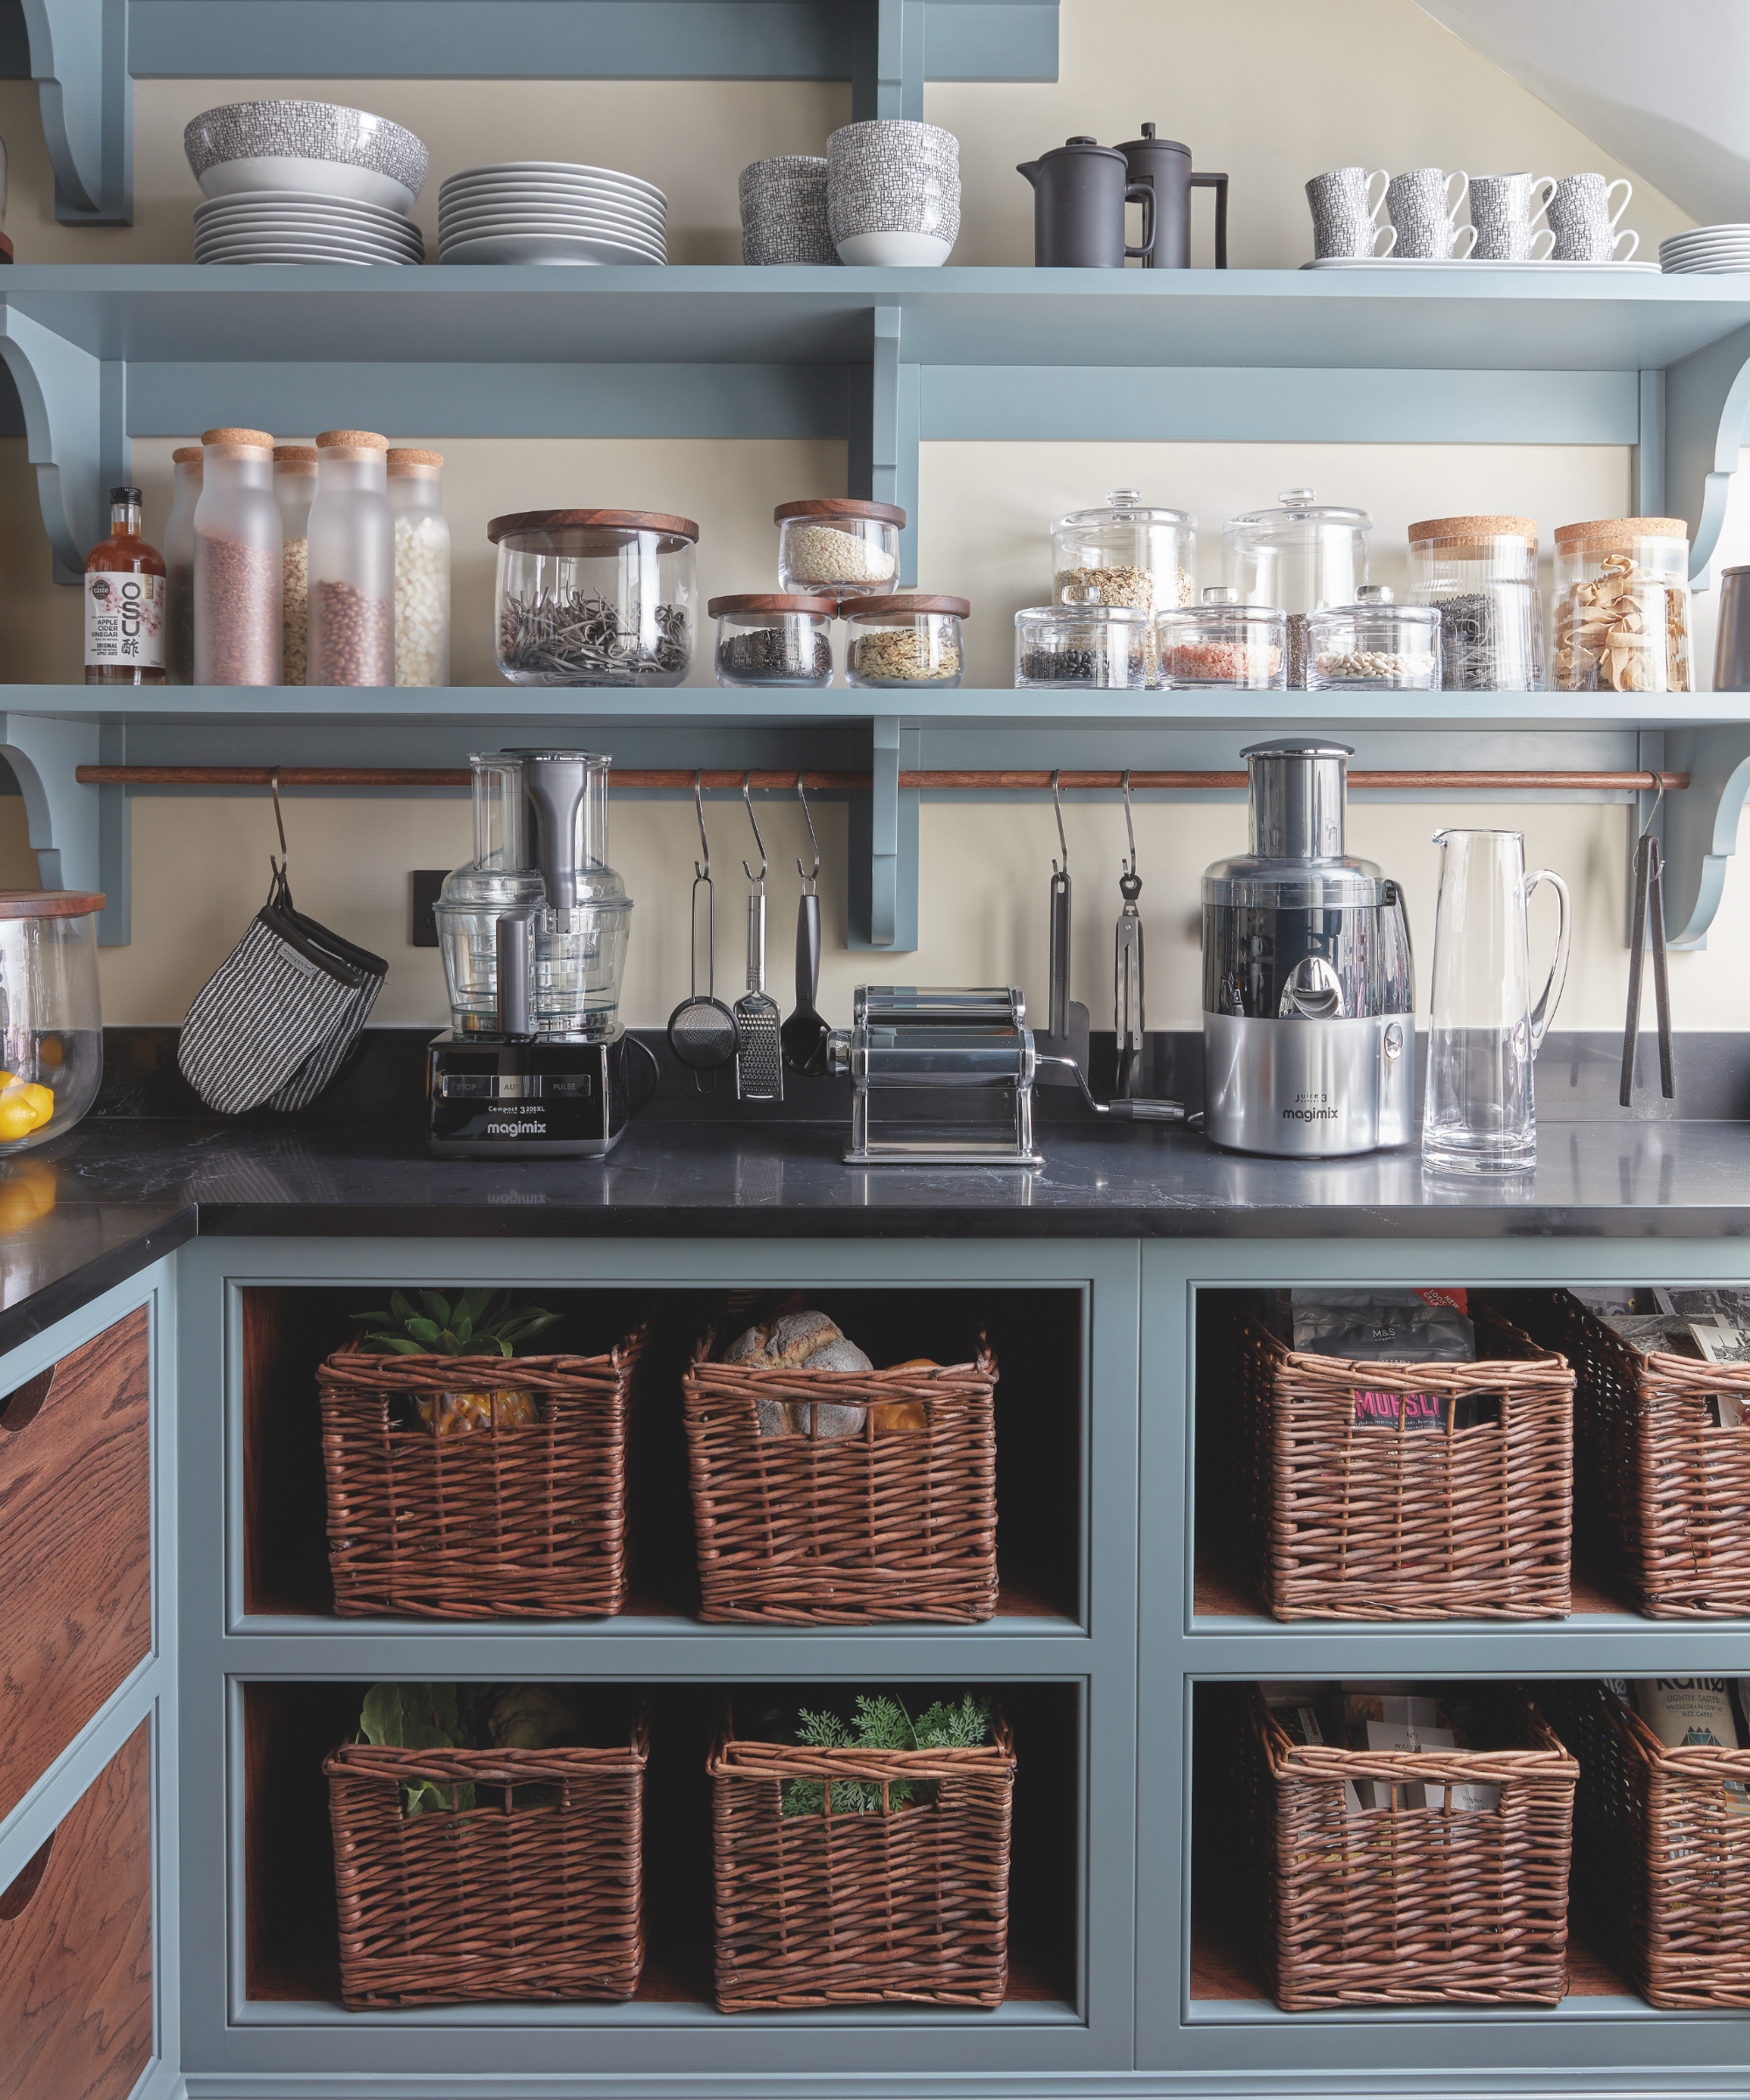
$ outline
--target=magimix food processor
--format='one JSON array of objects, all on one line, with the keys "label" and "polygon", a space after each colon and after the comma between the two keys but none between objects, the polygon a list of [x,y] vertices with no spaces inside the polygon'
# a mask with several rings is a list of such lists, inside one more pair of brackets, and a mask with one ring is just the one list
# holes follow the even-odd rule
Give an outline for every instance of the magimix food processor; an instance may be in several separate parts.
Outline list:
[{"label": "magimix food processor", "polygon": [[628,1116],[627,1041],[617,1016],[632,902],[606,860],[608,758],[562,749],[472,756],[475,858],[446,877],[436,911],[452,1011],[452,1027],[429,1046],[430,1148],[441,1157],[604,1156],[618,1140]]},{"label": "magimix food processor", "polygon": [[1412,1134],[1414,1054],[1412,957],[1401,886],[1344,850],[1347,746],[1285,739],[1250,747],[1250,853],[1211,866],[1203,876],[1203,990],[1207,1135],[1216,1144],[1250,1152],[1299,1158],[1334,1157],[1408,1143]]}]

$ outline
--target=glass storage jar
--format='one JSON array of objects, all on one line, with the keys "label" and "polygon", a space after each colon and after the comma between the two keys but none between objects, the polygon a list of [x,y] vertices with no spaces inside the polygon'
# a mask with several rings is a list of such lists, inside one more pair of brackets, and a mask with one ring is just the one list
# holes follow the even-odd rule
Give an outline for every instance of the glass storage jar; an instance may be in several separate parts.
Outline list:
[{"label": "glass storage jar", "polygon": [[1068,513],[1053,522],[1054,601],[1070,604],[1093,602],[1139,608],[1150,616],[1144,643],[1148,683],[1156,683],[1152,616],[1166,608],[1192,605],[1195,596],[1196,520],[1190,513],[1144,504],[1138,490],[1119,489],[1108,492],[1104,506]]},{"label": "glass storage jar", "polygon": [[1363,584],[1354,606],[1321,609],[1306,614],[1306,687],[1310,690],[1434,690],[1441,684],[1441,613],[1432,606],[1396,604],[1388,585]]},{"label": "glass storage jar", "polygon": [[1623,518],[1563,526],[1556,533],[1554,683],[1559,690],[1687,693],[1694,690],[1690,647],[1689,542],[1684,521],[1666,518]]},{"label": "glass storage jar", "polygon": [[1409,528],[1412,601],[1439,611],[1444,690],[1536,690],[1542,682],[1541,602],[1537,584],[1538,536],[1535,520],[1492,514],[1421,521]]},{"label": "glass storage jar", "polygon": [[731,687],[794,685],[823,688],[831,683],[834,668],[830,629],[839,603],[836,598],[788,593],[726,596],[710,599],[707,610],[717,624],[714,669],[718,684]]},{"label": "glass storage jar", "polygon": [[682,682],[691,664],[695,642],[696,523],[682,517],[642,511],[573,509],[509,514],[489,522],[487,537],[498,549],[494,646],[498,668],[511,683],[528,686],[671,687]]},{"label": "glass storage jar", "polygon": [[282,682],[282,525],[273,491],[273,438],[267,432],[241,428],[216,428],[203,433],[203,482],[194,513],[194,682],[200,686],[271,686]]},{"label": "glass storage jar", "polygon": [[1082,603],[1025,608],[1015,614],[1015,688],[1142,690],[1146,686],[1152,616],[1144,607]]},{"label": "glass storage jar", "polygon": [[186,686],[193,682],[193,610],[194,510],[201,491],[203,452],[200,445],[177,447],[172,453],[172,503],[166,523],[163,551],[166,566],[165,681],[169,683]]},{"label": "glass storage jar", "polygon": [[962,674],[962,622],[970,616],[970,602],[958,597],[918,593],[859,599],[844,608],[847,622],[846,676],[853,687],[927,686],[946,688],[959,686]]},{"label": "glass storage jar", "polygon": [[394,684],[395,530],[387,490],[386,438],[364,430],[332,430],[318,435],[317,491],[309,513],[309,683],[313,686],[384,687]]},{"label": "glass storage jar", "polygon": [[314,445],[284,444],[274,447],[274,492],[280,509],[282,527],[282,612],[283,665],[282,683],[298,686],[308,684],[308,517],[317,488],[318,451]]},{"label": "glass storage jar", "polygon": [[444,456],[433,451],[390,446],[387,454],[388,490],[395,535],[395,682],[401,688],[446,687],[450,682],[451,585],[452,536],[442,506],[441,472]]},{"label": "glass storage jar", "polygon": [[0,890],[0,1153],[14,1153],[63,1134],[86,1113],[96,1096],[102,1074],[102,1046],[94,914],[105,902],[100,892]]},{"label": "glass storage jar", "polygon": [[1373,521],[1366,511],[1346,507],[1319,505],[1311,488],[1281,491],[1277,507],[1229,519],[1223,526],[1223,579],[1245,604],[1278,609],[1287,615],[1287,685],[1296,689],[1305,685],[1305,615],[1322,606],[1354,604],[1368,577],[1368,536]]},{"label": "glass storage jar", "polygon": [[1281,690],[1285,686],[1286,620],[1282,609],[1242,603],[1232,586],[1212,586],[1205,589],[1200,606],[1162,612],[1156,620],[1161,685],[1172,689],[1244,690]]},{"label": "glass storage jar", "polygon": [[860,499],[802,500],[777,506],[773,515],[780,528],[779,583],[780,592],[788,594],[830,592],[836,597],[891,592],[900,572],[900,535],[906,522],[906,512],[899,507]]}]

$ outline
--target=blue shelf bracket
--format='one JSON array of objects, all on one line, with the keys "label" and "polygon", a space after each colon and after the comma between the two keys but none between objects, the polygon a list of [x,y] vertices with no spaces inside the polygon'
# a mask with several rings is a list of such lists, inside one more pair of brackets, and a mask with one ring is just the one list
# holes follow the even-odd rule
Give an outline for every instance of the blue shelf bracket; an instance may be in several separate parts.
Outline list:
[{"label": "blue shelf bracket", "polygon": [[1684,514],[1690,526],[1691,588],[1707,589],[1710,566],[1722,526],[1732,476],[1738,469],[1746,416],[1750,412],[1750,328],[1744,327],[1671,365],[1667,370],[1664,407],[1664,486],[1675,514]]},{"label": "blue shelf bracket", "polygon": [[1688,790],[1664,798],[1665,919],[1671,948],[1701,951],[1722,898],[1728,865],[1737,844],[1740,823],[1750,788],[1750,727],[1744,724],[1679,725],[1663,732],[1666,766],[1691,775]]},{"label": "blue shelf bracket", "polygon": [[45,135],[55,177],[56,220],[63,224],[130,225],[133,220],[132,179],[133,90],[129,68],[129,0],[21,0],[28,38],[32,76],[38,85]]},{"label": "blue shelf bracket", "polygon": [[[16,777],[25,804],[31,846],[36,853],[42,887],[94,891],[102,887],[101,873],[104,864],[100,844],[100,789],[77,784],[75,768],[100,760],[100,732],[96,724],[62,718],[0,713],[0,751]],[[106,914],[100,917],[99,942],[107,942]]]},{"label": "blue shelf bracket", "polygon": [[919,768],[920,732],[895,717],[876,717],[872,723],[872,787],[869,797],[853,796],[849,814],[848,948],[852,951],[914,953],[918,944],[919,791],[900,787],[900,773]]},{"label": "blue shelf bracket", "polygon": [[0,291],[0,354],[17,388],[24,419],[28,457],[37,472],[39,506],[52,550],[55,582],[78,584],[82,579],[86,551],[107,532],[107,488],[130,474],[130,448],[125,429],[126,364],[99,359],[6,304]]},{"label": "blue shelf bracket", "polygon": [[918,364],[901,360],[902,310],[897,306],[878,306],[873,309],[871,364],[867,368],[852,368],[850,444],[849,494],[900,506],[906,512],[907,522],[900,536],[900,586],[914,587],[917,575],[917,518],[921,376]]},{"label": "blue shelf bracket", "polygon": [[861,0],[853,32],[852,67],[852,120],[898,119],[922,122],[927,0]]}]

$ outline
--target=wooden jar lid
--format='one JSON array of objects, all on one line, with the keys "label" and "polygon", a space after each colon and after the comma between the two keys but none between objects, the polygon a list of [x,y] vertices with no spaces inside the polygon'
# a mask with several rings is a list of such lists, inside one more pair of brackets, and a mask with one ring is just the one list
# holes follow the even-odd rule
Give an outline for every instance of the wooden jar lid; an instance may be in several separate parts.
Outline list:
[{"label": "wooden jar lid", "polygon": [[707,612],[710,617],[742,612],[786,612],[836,616],[839,602],[837,598],[800,594],[757,593],[716,597],[708,601]]},{"label": "wooden jar lid", "polygon": [[528,533],[570,532],[614,534],[649,532],[696,542],[700,528],[695,522],[678,515],[632,510],[602,509],[550,509],[504,514],[490,521],[486,530],[489,542],[497,545],[501,540]]},{"label": "wooden jar lid", "polygon": [[970,602],[955,596],[914,593],[903,593],[883,597],[847,598],[842,602],[847,617],[861,619],[864,614],[942,613],[970,618]]},{"label": "wooden jar lid", "polygon": [[826,522],[839,518],[881,522],[904,529],[907,513],[900,507],[865,500],[844,498],[802,500],[781,504],[774,509],[774,524],[794,519],[816,519]]},{"label": "wooden jar lid", "polygon": [[66,891],[37,891],[24,889],[0,889],[0,920],[18,920],[35,918],[74,918],[89,915],[102,907],[106,900],[103,893]]},{"label": "wooden jar lid", "polygon": [[1431,541],[1482,542],[1506,536],[1522,537],[1536,544],[1538,526],[1534,519],[1502,514],[1486,514],[1436,518],[1410,524],[1407,536],[1411,544]]}]

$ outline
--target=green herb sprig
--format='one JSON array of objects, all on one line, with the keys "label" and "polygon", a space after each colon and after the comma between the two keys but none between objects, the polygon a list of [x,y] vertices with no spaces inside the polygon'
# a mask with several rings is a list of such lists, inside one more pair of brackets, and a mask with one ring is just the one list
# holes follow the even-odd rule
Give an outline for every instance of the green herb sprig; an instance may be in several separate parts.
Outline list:
[{"label": "green herb sprig", "polygon": [[[967,1693],[957,1704],[936,1700],[914,1722],[900,1701],[889,1696],[857,1696],[855,1723],[831,1711],[800,1711],[796,1740],[814,1747],[904,1751],[980,1747],[991,1741],[991,1703]],[[883,1788],[878,1781],[847,1780],[831,1782],[831,1804],[834,1814],[857,1814],[879,1811]],[[825,1804],[826,1782],[800,1779],[784,1782],[781,1804],[784,1816],[821,1814]],[[887,1797],[892,1808],[926,1804],[935,1798],[935,1782],[894,1779],[887,1783]]]}]

